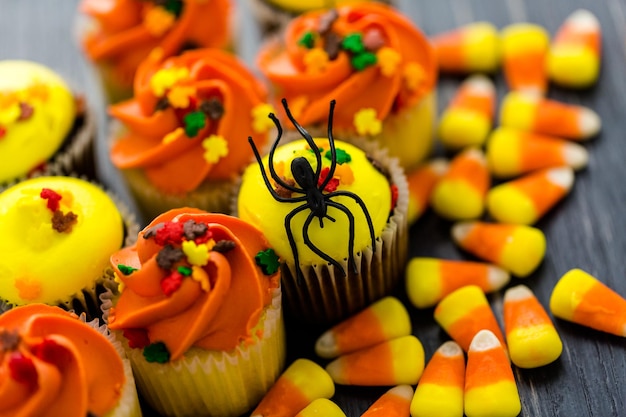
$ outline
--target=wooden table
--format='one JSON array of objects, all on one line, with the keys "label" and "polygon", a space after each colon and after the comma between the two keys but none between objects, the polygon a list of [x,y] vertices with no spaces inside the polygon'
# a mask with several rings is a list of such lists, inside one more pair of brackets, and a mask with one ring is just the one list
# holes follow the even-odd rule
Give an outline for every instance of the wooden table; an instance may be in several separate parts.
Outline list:
[{"label": "wooden table", "polygon": [[[557,280],[571,268],[580,268],[594,275],[622,295],[626,297],[626,184],[626,49],[626,3],[622,0],[438,0],[403,0],[398,4],[428,36],[472,21],[487,20],[501,28],[511,23],[526,21],[540,24],[553,34],[565,17],[577,8],[584,7],[592,11],[603,24],[603,59],[601,76],[597,85],[587,91],[579,92],[551,87],[549,97],[590,107],[599,113],[603,121],[603,133],[585,145],[590,155],[588,168],[577,174],[574,188],[570,195],[536,225],[547,234],[548,247],[546,258],[537,271],[524,280],[514,279],[510,285],[522,283],[530,286],[545,307]],[[626,340],[556,319],[555,323],[564,343],[563,355],[556,363],[534,370],[515,370],[525,416],[609,417],[626,415]],[[31,59],[48,65],[70,80],[73,88],[83,92],[100,117],[98,150],[101,154],[98,168],[103,182],[128,200],[128,195],[104,154],[106,127],[105,107],[99,87],[80,51],[74,33],[77,0],[3,0],[0,5],[0,59]],[[453,244],[449,236],[450,223],[428,213],[411,228],[410,255],[463,259],[469,258]],[[432,309],[418,310],[407,304],[413,320],[414,333],[423,342],[427,359],[447,337],[432,319]],[[334,399],[350,417],[359,415],[389,387],[370,388],[338,387]],[[245,0],[239,0],[243,21],[240,27],[240,53],[250,65],[258,44],[254,41],[257,33],[245,6]],[[314,356],[312,348],[317,332],[289,330],[289,357]],[[460,78],[444,77],[439,82],[439,110],[443,109],[459,84]],[[502,294],[495,294],[488,297],[497,317],[502,317]],[[494,78],[501,98],[506,90],[501,74]],[[404,292],[401,287],[397,294],[405,300]]]}]

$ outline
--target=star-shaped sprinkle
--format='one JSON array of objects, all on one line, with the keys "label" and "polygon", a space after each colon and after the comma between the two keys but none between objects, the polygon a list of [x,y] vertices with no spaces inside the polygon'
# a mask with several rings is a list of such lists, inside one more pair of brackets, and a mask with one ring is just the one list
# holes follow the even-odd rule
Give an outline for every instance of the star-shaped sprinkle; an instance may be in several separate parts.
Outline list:
[{"label": "star-shaped sprinkle", "polygon": [[255,255],[255,260],[257,265],[261,268],[262,272],[266,275],[271,275],[277,272],[280,266],[279,258],[275,252],[271,247],[267,249],[259,252]]},{"label": "star-shaped sprinkle", "polygon": [[209,248],[208,243],[197,244],[193,241],[184,241],[182,244],[182,249],[187,258],[188,262],[193,265],[199,266],[203,266],[208,263],[209,255]]},{"label": "star-shaped sprinkle", "polygon": [[390,77],[395,74],[402,59],[400,55],[397,51],[389,47],[385,47],[378,50],[376,54],[377,56],[377,60],[381,70],[381,73],[385,76]]},{"label": "star-shaped sprinkle", "polygon": [[[336,148],[335,150],[336,160],[337,164],[341,165],[345,163],[349,163],[351,161],[351,157],[349,153],[348,153],[344,150],[340,148]],[[331,160],[332,156],[332,154],[330,150],[328,150],[324,155],[326,159]]]},{"label": "star-shaped sprinkle", "polygon": [[228,143],[222,136],[218,135],[211,135],[202,141],[202,146],[205,150],[204,155],[203,153],[204,158],[208,163],[213,164],[217,163],[220,159],[228,155],[229,152],[228,147]]},{"label": "star-shaped sprinkle", "polygon": [[329,59],[328,54],[321,48],[313,48],[306,53],[304,57],[304,63],[306,67],[306,72],[312,74],[318,74],[324,71],[328,65]]},{"label": "star-shaped sprinkle", "polygon": [[305,48],[310,49],[314,47],[315,43],[315,34],[310,31],[306,31],[301,37],[298,41],[297,44],[304,47]]},{"label": "star-shaped sprinkle", "polygon": [[274,126],[274,122],[268,117],[270,113],[275,113],[274,107],[271,105],[266,103],[262,103],[254,107],[251,112],[252,119],[252,127],[255,133],[265,133]]},{"label": "star-shaped sprinkle", "polygon": [[147,362],[166,363],[170,360],[170,354],[168,349],[166,345],[162,342],[157,342],[149,345],[144,348],[143,355]]},{"label": "star-shaped sprinkle", "polygon": [[201,111],[196,111],[188,113],[184,117],[184,127],[186,135],[190,138],[192,138],[196,136],[200,130],[206,126],[206,118],[205,114]]},{"label": "star-shaped sprinkle", "polygon": [[149,84],[153,94],[157,97],[163,96],[167,90],[177,83],[188,78],[189,76],[189,72],[187,68],[183,67],[171,67],[169,68],[165,68],[158,71],[151,77]]},{"label": "star-shaped sprinkle", "polygon": [[123,275],[127,276],[131,274],[137,270],[138,269],[127,265],[121,264],[117,264],[117,268]]},{"label": "star-shaped sprinkle", "polygon": [[361,135],[374,135],[379,134],[382,130],[382,123],[377,117],[376,110],[371,108],[360,109],[355,115],[354,118],[354,125],[358,134]]}]

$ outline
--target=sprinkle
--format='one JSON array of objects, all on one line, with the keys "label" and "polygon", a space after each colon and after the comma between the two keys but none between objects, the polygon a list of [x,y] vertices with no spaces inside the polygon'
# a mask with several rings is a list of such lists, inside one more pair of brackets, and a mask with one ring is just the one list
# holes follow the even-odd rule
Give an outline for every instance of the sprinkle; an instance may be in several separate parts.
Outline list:
[{"label": "sprinkle", "polygon": [[274,107],[266,103],[261,104],[257,105],[252,109],[251,113],[252,119],[253,117],[252,126],[254,132],[259,133],[265,133],[270,129],[274,127],[274,123],[267,115],[275,113]]},{"label": "sprinkle", "polygon": [[175,291],[179,289],[182,284],[182,281],[184,277],[183,275],[176,271],[174,271],[160,281],[161,288],[164,294],[168,297],[172,295]]},{"label": "sprinkle", "polygon": [[[326,184],[325,188],[324,186],[324,191],[328,192],[332,192],[336,190],[339,184],[339,179],[334,177]],[[318,180],[317,186],[319,187],[326,179],[330,171],[330,167],[324,167],[320,173]]]},{"label": "sprinkle", "polygon": [[155,96],[160,97],[164,95],[166,90],[170,88],[175,84],[189,77],[189,72],[187,68],[172,67],[159,70],[150,78],[150,87]]},{"label": "sprinkle", "polygon": [[11,378],[20,383],[27,385],[29,388],[34,389],[38,385],[37,383],[38,377],[36,369],[31,358],[26,357],[20,352],[13,352],[8,359],[8,366]]},{"label": "sprinkle", "polygon": [[217,242],[212,249],[212,250],[223,254],[228,252],[236,247],[236,243],[234,241],[230,240],[222,239]]},{"label": "sprinkle", "polygon": [[146,330],[139,328],[130,328],[126,329],[123,329],[123,335],[128,341],[129,346],[132,348],[137,348],[142,349],[149,345],[150,341]]},{"label": "sprinkle", "polygon": [[77,224],[77,215],[71,211],[65,214],[61,210],[57,210],[53,212],[52,223],[52,228],[56,231],[60,233],[70,233],[73,225]]},{"label": "sprinkle", "polygon": [[195,111],[189,113],[184,116],[185,132],[188,137],[191,138],[195,137],[198,133],[200,129],[204,128],[206,125],[206,118],[203,112],[199,111]]},{"label": "sprinkle", "polygon": [[61,200],[62,196],[58,193],[48,188],[43,188],[40,194],[40,198],[47,200],[46,207],[53,212],[53,213],[59,209],[59,201]]},{"label": "sprinkle", "polygon": [[[276,183],[275,186],[274,190],[276,193],[278,195],[285,198],[289,198],[292,196],[292,192],[289,188],[284,187],[280,184]],[[283,180],[286,184],[291,186],[295,186],[296,184],[295,180],[291,179],[285,179],[283,176]]]},{"label": "sprinkle", "polygon": [[330,31],[333,24],[337,19],[339,15],[336,9],[332,9],[319,17],[318,28],[317,28],[320,34],[325,34]]},{"label": "sprinkle", "polygon": [[21,121],[28,120],[33,115],[34,111],[34,110],[33,106],[25,102],[20,102],[19,105],[20,110],[20,114],[17,120]]},{"label": "sprinkle", "polygon": [[363,45],[362,36],[359,32],[346,35],[341,44],[344,49],[354,54],[360,54],[365,51],[365,46]]},{"label": "sprinkle", "polygon": [[218,120],[223,116],[224,112],[224,108],[220,100],[216,98],[211,98],[210,100],[204,101],[200,104],[199,109],[204,113],[212,120]]},{"label": "sprinkle", "polygon": [[189,263],[193,265],[202,266],[206,265],[208,263],[209,253],[209,247],[207,243],[197,245],[194,241],[183,241],[182,244],[182,250],[185,254]]},{"label": "sprinkle", "polygon": [[256,263],[262,270],[265,275],[271,275],[277,272],[279,268],[280,264],[278,256],[272,248],[269,248],[263,251],[259,251],[255,256]]},{"label": "sprinkle", "polygon": [[[337,164],[341,165],[345,163],[351,162],[351,157],[349,153],[348,153],[344,150],[340,148],[336,148],[335,151],[336,160]],[[325,158],[329,159],[330,161],[332,158],[332,154],[330,150],[324,154]]]},{"label": "sprinkle", "polygon": [[335,171],[335,176],[339,179],[341,184],[347,185],[351,185],[354,181],[354,173],[351,168],[347,163],[342,165],[337,165]]},{"label": "sprinkle", "polygon": [[170,105],[174,107],[184,109],[190,106],[190,97],[196,94],[196,87],[186,86],[173,86],[167,94],[166,97]]},{"label": "sprinkle", "polygon": [[2,108],[0,112],[0,124],[9,125],[13,123],[18,120],[21,114],[21,109],[18,102],[16,102],[11,105]]},{"label": "sprinkle", "polygon": [[218,135],[211,135],[202,141],[202,146],[205,150],[204,155],[203,153],[204,158],[208,163],[213,164],[217,163],[221,158],[228,155],[228,143],[222,136]]},{"label": "sprinkle", "polygon": [[[183,223],[177,222],[165,222],[156,230],[154,235],[155,241],[158,245],[164,246],[168,244],[181,244],[183,237]],[[152,234],[150,229],[144,236],[145,237],[148,233]]]},{"label": "sprinkle", "polygon": [[384,36],[382,32],[379,28],[370,28],[364,33],[363,38],[363,43],[366,49],[370,51],[375,51],[381,48],[385,45],[385,40]]},{"label": "sprinkle", "polygon": [[326,70],[329,60],[327,52],[321,48],[315,48],[310,50],[305,54],[304,59],[304,63],[306,67],[306,72],[313,74],[318,74]]},{"label": "sprinkle", "polygon": [[63,368],[72,361],[72,355],[69,350],[52,339],[44,338],[39,344],[32,346],[31,351],[36,357],[48,363],[55,364],[58,368]]},{"label": "sprinkle", "polygon": [[337,34],[333,32],[330,32],[325,35],[324,40],[324,49],[328,56],[330,60],[335,60],[339,54],[341,48],[342,38]]},{"label": "sprinkle", "polygon": [[156,263],[161,269],[168,270],[172,269],[175,263],[183,259],[184,255],[183,251],[180,249],[168,244],[161,249],[158,253],[156,257]]},{"label": "sprinkle", "polygon": [[172,13],[177,19],[181,15],[183,10],[184,2],[180,0],[166,0],[161,2],[163,7],[169,12]]},{"label": "sprinkle", "polygon": [[37,81],[32,84],[26,89],[26,94],[29,99],[35,99],[39,100],[43,102],[48,101],[50,92],[50,87],[42,82]]},{"label": "sprinkle", "polygon": [[137,270],[138,269],[127,265],[121,264],[117,264],[117,268],[120,272],[126,276],[127,276],[133,273],[133,272]]},{"label": "sprinkle", "polygon": [[197,266],[193,266],[192,271],[191,278],[195,281],[200,283],[200,286],[203,291],[207,292],[211,290],[211,284],[207,272],[202,268]]},{"label": "sprinkle", "polygon": [[20,341],[20,337],[17,331],[13,331],[6,329],[0,329],[0,352],[4,352],[13,350],[17,349]]},{"label": "sprinkle", "polygon": [[181,266],[183,265],[179,266],[178,265],[177,272],[186,277],[190,276],[192,273],[192,268],[185,266]]},{"label": "sprinkle", "polygon": [[182,136],[181,134],[183,131],[183,129],[179,127],[173,131],[165,135],[162,140],[162,144],[167,144],[172,142],[176,140]]},{"label": "sprinkle", "polygon": [[358,71],[362,71],[369,66],[376,64],[377,60],[376,54],[369,52],[364,52],[355,56],[351,59],[351,63],[354,68]]},{"label": "sprinkle", "polygon": [[155,238],[156,238],[157,231],[165,226],[165,223],[159,223],[151,227],[144,232],[143,237],[144,239]]},{"label": "sprinkle", "polygon": [[315,34],[310,31],[306,31],[298,41],[297,44],[304,47],[308,49],[312,49],[314,47],[315,43]]},{"label": "sprinkle", "polygon": [[0,139],[1,139],[6,135],[7,131],[8,130],[4,127],[0,125]]},{"label": "sprinkle", "polygon": [[354,124],[358,134],[361,135],[375,135],[379,134],[382,130],[382,123],[377,117],[376,110],[371,108],[365,108],[360,110],[355,114],[354,119]]},{"label": "sprinkle", "polygon": [[423,68],[419,64],[415,63],[410,63],[405,66],[404,72],[404,78],[406,87],[409,91],[413,91],[417,89],[425,78],[425,73]]},{"label": "sprinkle", "polygon": [[184,237],[188,240],[193,240],[199,237],[204,235],[209,229],[207,225],[203,223],[196,222],[192,219],[186,221],[183,225],[183,231]]},{"label": "sprinkle", "polygon": [[170,104],[167,97],[161,97],[157,102],[154,109],[155,113],[157,111],[162,111],[166,109],[170,106]]},{"label": "sprinkle", "polygon": [[175,23],[176,17],[163,7],[158,6],[149,10],[144,17],[143,25],[149,33],[155,37],[163,36]]},{"label": "sprinkle", "polygon": [[395,74],[402,59],[399,53],[395,50],[391,48],[387,47],[383,47],[377,51],[376,55],[378,64],[380,65],[381,73],[385,76],[390,77]]},{"label": "sprinkle", "polygon": [[143,355],[147,362],[166,363],[170,360],[170,354],[168,350],[166,345],[162,342],[157,342],[149,345],[144,348]]}]

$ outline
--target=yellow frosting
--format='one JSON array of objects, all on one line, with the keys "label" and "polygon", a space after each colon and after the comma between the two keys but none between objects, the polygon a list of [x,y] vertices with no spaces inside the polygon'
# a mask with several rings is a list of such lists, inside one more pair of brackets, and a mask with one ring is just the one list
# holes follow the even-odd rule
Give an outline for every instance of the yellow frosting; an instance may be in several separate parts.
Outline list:
[{"label": "yellow frosting", "polygon": [[[114,203],[105,192],[95,185],[83,180],[67,177],[40,177],[21,182],[0,194],[0,260],[0,299],[14,305],[38,302],[52,304],[66,301],[82,289],[90,286],[103,272],[108,265],[110,255],[123,245],[123,228],[122,219]],[[67,231],[59,231],[53,228],[52,219],[56,214],[47,206],[51,199],[41,198],[42,189],[48,189],[61,196],[57,210],[66,216],[71,212],[76,215],[75,223]]]},{"label": "yellow frosting", "polygon": [[[244,173],[238,199],[238,216],[251,223],[264,232],[270,244],[284,261],[293,263],[293,254],[290,247],[285,226],[285,217],[304,203],[277,202],[271,195],[262,178],[259,165],[255,163],[248,167]],[[358,148],[347,143],[335,141],[336,149],[345,151],[349,155],[351,160],[337,165],[334,177],[340,181],[337,190],[346,190],[358,195],[363,201],[372,219],[375,236],[379,236],[387,221],[391,208],[391,191],[389,181],[370,162],[364,152]],[[325,217],[322,229],[318,219],[314,218],[308,229],[310,240],[322,251],[333,259],[342,260],[348,257],[349,239],[349,221],[346,214],[333,207],[328,207],[328,215],[335,219],[334,223]],[[315,156],[308,148],[306,141],[299,140],[279,147],[274,154],[274,166],[278,174],[291,179],[291,161],[298,156],[306,156],[315,171],[316,164]],[[354,251],[357,252],[372,244],[368,226],[362,209],[351,197],[337,196],[330,200],[343,205],[353,214],[355,221]],[[300,265],[317,265],[323,260],[305,245],[303,235],[303,225],[311,210],[304,209],[291,220],[291,228],[297,247]],[[329,148],[328,139],[316,139],[316,144],[323,149],[322,156]],[[323,167],[330,166],[330,160],[323,157]],[[268,170],[268,156],[262,159],[266,170]],[[302,196],[294,193],[292,197]]]},{"label": "yellow frosting", "polygon": [[51,70],[37,63],[22,61],[0,61],[0,182],[5,182],[25,175],[34,168],[50,159],[62,144],[73,124],[76,112],[74,97],[65,82]]},{"label": "yellow frosting", "polygon": [[264,0],[268,3],[272,5],[291,12],[298,13],[314,10],[325,9],[331,7],[335,7],[362,2],[364,0],[332,0],[334,1],[323,0]]}]

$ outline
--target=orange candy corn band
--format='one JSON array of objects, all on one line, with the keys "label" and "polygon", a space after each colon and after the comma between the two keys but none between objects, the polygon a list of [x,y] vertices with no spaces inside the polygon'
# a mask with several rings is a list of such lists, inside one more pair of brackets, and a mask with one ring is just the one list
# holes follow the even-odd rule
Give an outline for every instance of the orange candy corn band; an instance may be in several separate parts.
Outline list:
[{"label": "orange candy corn band", "polygon": [[409,413],[410,403],[414,392],[412,387],[409,385],[398,385],[386,392],[373,403],[360,417],[408,417]]}]

